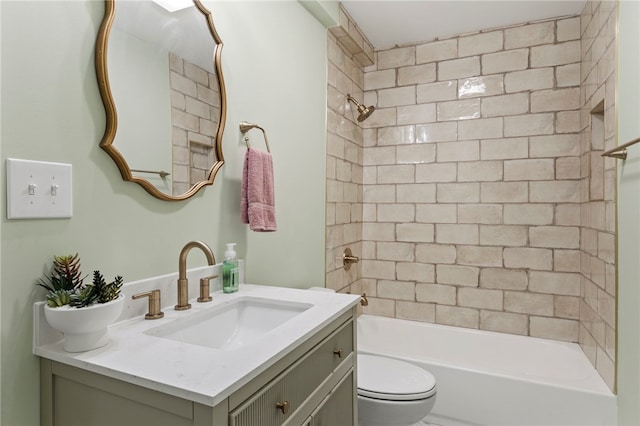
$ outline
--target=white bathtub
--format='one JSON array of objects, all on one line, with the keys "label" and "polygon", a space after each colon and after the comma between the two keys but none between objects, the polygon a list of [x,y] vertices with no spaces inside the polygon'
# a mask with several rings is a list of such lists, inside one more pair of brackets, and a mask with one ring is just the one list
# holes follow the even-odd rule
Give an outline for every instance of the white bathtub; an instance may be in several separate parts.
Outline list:
[{"label": "white bathtub", "polygon": [[581,425],[616,425],[616,399],[592,366],[578,345],[557,341],[373,316],[361,315],[358,320],[358,350],[362,353],[370,353],[405,360],[424,368],[436,377],[438,390],[436,403],[427,421],[445,426],[478,425]]}]

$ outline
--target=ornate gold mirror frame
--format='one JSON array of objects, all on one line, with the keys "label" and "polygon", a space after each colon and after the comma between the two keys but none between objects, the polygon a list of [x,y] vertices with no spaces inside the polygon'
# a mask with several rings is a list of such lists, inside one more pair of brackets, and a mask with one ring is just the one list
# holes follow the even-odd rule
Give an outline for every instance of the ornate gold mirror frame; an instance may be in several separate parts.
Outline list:
[{"label": "ornate gold mirror frame", "polygon": [[[114,146],[118,124],[118,116],[110,84],[107,58],[109,39],[116,15],[116,3],[122,0],[105,0],[105,12],[96,43],[96,70],[99,88],[106,114],[106,126],[104,135],[99,146],[108,153],[119,169],[123,180],[137,183],[153,196],[162,200],[173,201],[185,200],[193,196],[204,186],[213,184],[215,176],[224,163],[222,148],[222,140],[226,117],[226,92],[221,67],[221,52],[223,44],[215,28],[211,14],[198,0],[193,0],[196,8],[202,13],[214,42],[213,55],[213,65],[217,79],[217,84],[220,96],[220,104],[219,119],[215,136],[211,138],[212,144],[208,149],[213,153],[213,161],[209,170],[205,174],[205,179],[193,183],[189,182],[191,186],[186,192],[177,194],[164,192],[148,180],[132,173],[133,171],[121,151]],[[135,172],[157,174],[163,179],[170,173],[163,171],[136,170]]]}]

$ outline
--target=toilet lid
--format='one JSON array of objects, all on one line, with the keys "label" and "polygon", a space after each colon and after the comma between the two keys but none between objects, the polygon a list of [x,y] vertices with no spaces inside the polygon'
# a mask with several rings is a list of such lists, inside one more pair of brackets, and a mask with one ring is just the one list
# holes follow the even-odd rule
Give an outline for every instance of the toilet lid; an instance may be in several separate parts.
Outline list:
[{"label": "toilet lid", "polygon": [[435,394],[436,381],[434,376],[426,370],[407,362],[375,355],[358,354],[357,358],[358,366],[358,395],[379,399],[401,401],[425,399]]}]

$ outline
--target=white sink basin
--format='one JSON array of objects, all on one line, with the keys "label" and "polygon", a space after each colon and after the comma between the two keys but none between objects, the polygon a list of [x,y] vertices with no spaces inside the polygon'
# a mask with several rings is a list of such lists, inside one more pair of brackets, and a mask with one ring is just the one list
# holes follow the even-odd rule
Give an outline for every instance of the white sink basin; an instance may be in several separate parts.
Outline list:
[{"label": "white sink basin", "polygon": [[228,303],[205,310],[174,321],[168,324],[153,328],[144,333],[149,335],[222,350],[232,350],[253,342],[273,331],[280,325],[294,318],[314,305],[312,304],[251,297],[241,297]]}]

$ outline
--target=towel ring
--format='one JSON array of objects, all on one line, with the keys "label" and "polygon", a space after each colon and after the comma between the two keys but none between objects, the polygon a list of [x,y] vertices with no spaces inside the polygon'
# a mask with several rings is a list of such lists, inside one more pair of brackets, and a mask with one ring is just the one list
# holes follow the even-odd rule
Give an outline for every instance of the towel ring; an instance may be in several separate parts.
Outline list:
[{"label": "towel ring", "polygon": [[[250,130],[254,128],[256,128],[262,131],[265,140],[265,144],[268,152],[270,153],[270,148],[265,130],[261,127],[255,124],[249,123],[245,121],[241,121],[239,126],[241,133],[245,134],[246,133]],[[244,140],[247,146],[247,148],[250,148],[249,139],[249,137],[245,135]]]}]

